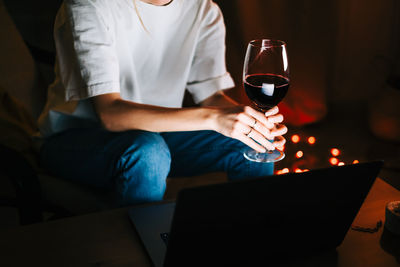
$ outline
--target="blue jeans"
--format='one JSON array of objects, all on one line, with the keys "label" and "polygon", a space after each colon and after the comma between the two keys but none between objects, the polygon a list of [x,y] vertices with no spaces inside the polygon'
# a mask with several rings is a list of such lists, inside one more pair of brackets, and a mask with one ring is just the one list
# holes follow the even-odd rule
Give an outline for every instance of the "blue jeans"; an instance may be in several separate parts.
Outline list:
[{"label": "blue jeans", "polygon": [[242,152],[247,146],[240,142],[212,131],[176,132],[158,133],[136,130],[121,132],[110,132],[100,128],[90,128],[86,129],[73,129],[53,136],[46,139],[41,149],[40,157],[42,166],[53,174],[64,179],[92,186],[105,190],[111,190],[116,193],[117,205],[127,205],[136,203],[162,200],[166,187],[166,177],[192,176],[210,172],[222,171],[227,173],[230,180],[252,177],[264,176],[273,174],[273,164],[250,162],[243,157]]}]

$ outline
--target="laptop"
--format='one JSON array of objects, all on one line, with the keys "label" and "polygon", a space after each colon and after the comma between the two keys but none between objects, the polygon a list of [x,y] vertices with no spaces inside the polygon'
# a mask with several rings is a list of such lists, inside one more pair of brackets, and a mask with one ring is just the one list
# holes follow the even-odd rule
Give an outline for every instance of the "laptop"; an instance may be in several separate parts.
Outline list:
[{"label": "laptop", "polygon": [[380,170],[383,164],[382,160],[370,162],[319,169],[301,173],[291,173],[236,181],[184,189],[179,192],[176,202],[137,206],[129,209],[129,215],[155,267],[163,266],[248,266],[278,262],[326,251],[334,251],[342,242]]}]

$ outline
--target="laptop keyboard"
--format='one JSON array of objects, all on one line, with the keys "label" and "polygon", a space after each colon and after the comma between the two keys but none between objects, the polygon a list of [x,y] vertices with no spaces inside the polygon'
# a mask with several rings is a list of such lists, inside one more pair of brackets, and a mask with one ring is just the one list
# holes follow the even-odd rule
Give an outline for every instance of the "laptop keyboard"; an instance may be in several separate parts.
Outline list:
[{"label": "laptop keyboard", "polygon": [[168,245],[169,235],[169,233],[160,233],[160,236],[163,241],[166,245]]}]

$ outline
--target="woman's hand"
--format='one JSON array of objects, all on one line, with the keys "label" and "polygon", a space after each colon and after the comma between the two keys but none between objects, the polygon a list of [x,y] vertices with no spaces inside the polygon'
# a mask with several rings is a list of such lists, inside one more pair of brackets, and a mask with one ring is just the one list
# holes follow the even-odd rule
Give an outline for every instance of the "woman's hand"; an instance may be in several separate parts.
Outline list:
[{"label": "woman's hand", "polygon": [[279,114],[279,108],[275,107],[269,110],[264,114],[248,106],[234,106],[236,107],[223,108],[219,109],[219,112],[216,118],[215,125],[216,131],[226,136],[239,140],[259,152],[264,152],[267,150],[274,150],[275,148],[282,149],[286,141],[283,136],[287,131],[287,126],[280,124],[283,120],[283,115]]}]

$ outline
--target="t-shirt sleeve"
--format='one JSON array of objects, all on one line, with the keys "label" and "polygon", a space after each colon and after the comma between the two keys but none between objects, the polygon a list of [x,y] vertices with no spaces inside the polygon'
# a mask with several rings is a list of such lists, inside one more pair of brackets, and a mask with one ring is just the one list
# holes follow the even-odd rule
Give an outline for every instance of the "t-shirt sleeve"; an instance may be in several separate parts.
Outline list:
[{"label": "t-shirt sleeve", "polygon": [[57,65],[60,77],[65,89],[65,100],[79,100],[102,94],[116,92],[120,92],[119,77],[119,68],[116,51],[114,45],[114,36],[112,32],[111,19],[107,20],[107,16],[101,13],[98,7],[94,6],[90,1],[82,1],[66,0],[58,13],[56,20],[54,34],[55,42],[57,50]]},{"label": "t-shirt sleeve", "polygon": [[205,9],[195,53],[189,76],[187,87],[188,91],[192,94],[195,102],[198,103],[220,90],[230,88],[234,86],[233,80],[226,69],[225,54],[225,36],[226,32],[222,14],[218,6],[213,1],[207,1],[207,5]]}]

